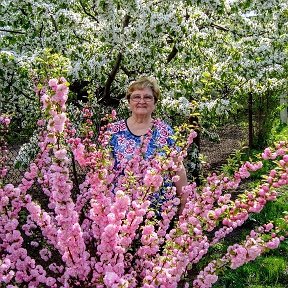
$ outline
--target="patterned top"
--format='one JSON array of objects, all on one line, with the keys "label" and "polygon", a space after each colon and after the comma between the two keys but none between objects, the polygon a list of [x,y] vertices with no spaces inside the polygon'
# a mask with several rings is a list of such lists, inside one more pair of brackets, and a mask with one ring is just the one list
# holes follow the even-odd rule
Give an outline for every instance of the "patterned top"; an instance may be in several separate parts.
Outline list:
[{"label": "patterned top", "polygon": [[[127,120],[120,120],[120,121],[113,123],[109,130],[113,133],[109,144],[113,147],[112,153],[115,160],[115,168],[124,159],[129,160],[134,156],[135,150],[141,146],[142,141],[141,136],[136,135],[131,132],[127,124]],[[154,155],[156,151],[167,145],[171,147],[174,143],[174,141],[171,137],[173,134],[173,130],[168,124],[158,119],[153,121],[152,136],[148,144],[146,153],[145,154],[145,159],[148,159]]]},{"label": "patterned top", "polygon": [[[112,150],[113,156],[115,160],[114,169],[118,170],[122,174],[123,170],[122,164],[129,160],[134,156],[136,149],[141,147],[142,141],[143,141],[142,136],[138,136],[132,133],[129,129],[127,124],[127,120],[121,120],[116,122],[111,125],[109,130],[112,132],[110,143]],[[153,158],[156,152],[162,154],[161,148],[167,145],[172,146],[175,142],[172,138],[173,132],[172,128],[168,124],[158,119],[153,121],[152,132],[151,138],[147,144],[147,149],[144,155],[144,159]],[[164,177],[162,186],[159,190],[154,192],[150,197],[151,205],[150,203],[150,208],[154,210],[157,216],[160,217],[161,212],[163,203],[168,200],[166,192],[166,188],[173,185],[170,178]]]}]

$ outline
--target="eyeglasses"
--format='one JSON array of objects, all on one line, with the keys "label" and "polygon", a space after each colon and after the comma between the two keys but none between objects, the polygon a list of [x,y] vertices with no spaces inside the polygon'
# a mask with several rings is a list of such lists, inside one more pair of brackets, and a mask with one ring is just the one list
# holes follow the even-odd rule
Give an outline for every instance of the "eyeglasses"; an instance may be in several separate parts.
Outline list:
[{"label": "eyeglasses", "polygon": [[135,102],[140,102],[141,100],[141,99],[145,102],[152,102],[154,100],[154,96],[150,95],[144,95],[142,98],[141,95],[131,95],[130,97],[131,101],[137,103]]}]

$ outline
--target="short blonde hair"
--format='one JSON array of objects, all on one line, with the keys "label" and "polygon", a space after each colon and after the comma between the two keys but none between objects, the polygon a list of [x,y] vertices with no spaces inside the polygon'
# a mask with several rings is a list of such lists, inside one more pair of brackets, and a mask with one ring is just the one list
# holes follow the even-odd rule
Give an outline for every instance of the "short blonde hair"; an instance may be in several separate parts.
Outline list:
[{"label": "short blonde hair", "polygon": [[155,103],[159,100],[160,96],[160,89],[158,84],[155,78],[153,77],[141,76],[140,78],[132,82],[128,87],[126,95],[126,98],[129,100],[132,93],[136,90],[141,90],[148,87],[152,90],[155,102]]}]

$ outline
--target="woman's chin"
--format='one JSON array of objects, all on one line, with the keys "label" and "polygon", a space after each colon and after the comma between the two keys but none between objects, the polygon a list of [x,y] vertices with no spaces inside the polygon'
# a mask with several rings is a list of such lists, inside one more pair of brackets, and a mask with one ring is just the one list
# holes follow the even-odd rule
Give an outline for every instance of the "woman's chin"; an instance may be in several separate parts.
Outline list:
[{"label": "woman's chin", "polygon": [[135,109],[134,114],[139,115],[137,114],[142,115],[148,115],[152,114],[148,111],[146,110],[148,109],[140,108],[136,110]]}]

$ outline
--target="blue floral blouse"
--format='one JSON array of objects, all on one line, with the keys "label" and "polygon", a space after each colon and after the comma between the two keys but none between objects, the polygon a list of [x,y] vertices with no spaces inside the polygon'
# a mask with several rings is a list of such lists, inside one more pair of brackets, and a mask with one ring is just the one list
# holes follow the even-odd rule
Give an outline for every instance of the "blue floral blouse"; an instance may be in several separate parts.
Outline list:
[{"label": "blue floral blouse", "polygon": [[[135,150],[141,146],[142,142],[141,136],[137,136],[130,131],[127,124],[127,120],[121,120],[114,123],[110,126],[111,136],[110,145],[112,148],[112,153],[115,160],[114,168],[115,170],[122,169],[121,165],[121,161],[126,160],[130,160],[134,156]],[[145,159],[153,158],[156,153],[162,153],[161,148],[167,145],[169,146],[173,146],[175,142],[172,138],[173,132],[172,128],[168,124],[158,119],[154,121],[152,129],[152,136],[147,146],[146,152],[144,156]],[[165,191],[167,190],[164,188],[172,185],[171,179],[164,179],[163,184],[159,191],[155,192],[150,199],[151,203],[151,208],[155,211],[158,216],[161,214],[161,209],[162,203],[166,201]]]},{"label": "blue floral blouse", "polygon": [[[141,137],[134,134],[130,131],[127,124],[127,120],[120,120],[120,121],[113,123],[110,129],[112,136],[110,142],[112,149],[113,156],[115,160],[115,166],[116,168],[123,158],[124,159],[128,160],[132,158],[136,149],[139,148],[142,142]],[[155,120],[152,129],[152,135],[151,139],[148,144],[147,150],[145,154],[145,159],[148,159],[155,154],[156,150],[159,150],[166,145],[171,146],[176,142],[170,137],[173,135],[173,130],[169,125],[164,122],[160,120]]]}]

